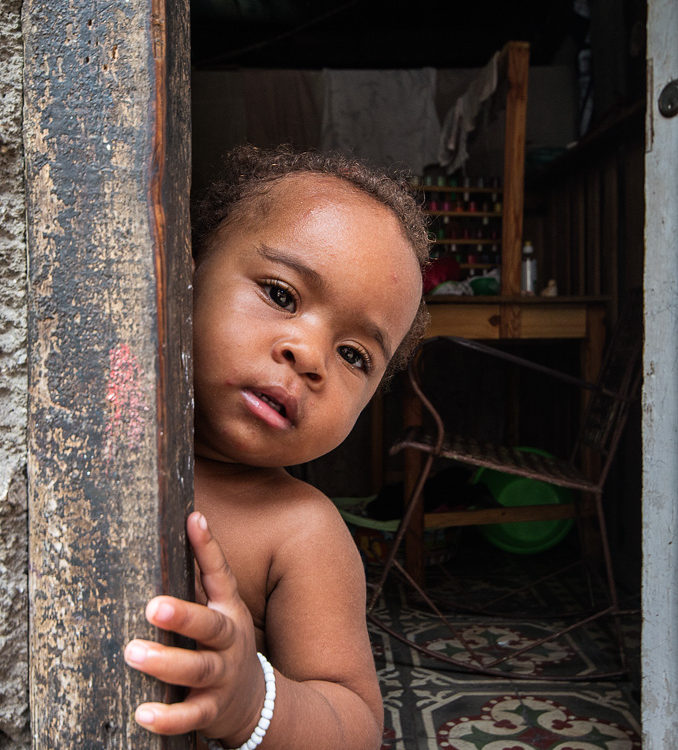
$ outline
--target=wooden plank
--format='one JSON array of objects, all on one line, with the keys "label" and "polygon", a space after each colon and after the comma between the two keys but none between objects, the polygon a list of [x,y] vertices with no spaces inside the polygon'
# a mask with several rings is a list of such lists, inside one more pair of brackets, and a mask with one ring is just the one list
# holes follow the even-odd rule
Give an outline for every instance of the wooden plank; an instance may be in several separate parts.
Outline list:
[{"label": "wooden plank", "polygon": [[[560,231],[561,218],[560,217],[563,210],[562,191],[557,189],[548,192],[545,198],[547,205],[546,228],[546,240],[551,259],[550,278],[555,278],[558,286],[559,292],[564,295],[567,291],[567,278],[564,268],[566,256],[562,249],[562,235]],[[540,272],[540,281],[548,281],[547,275]]]},{"label": "wooden plank", "polygon": [[[601,224],[604,228],[601,234],[601,256],[603,287],[604,292],[611,295],[613,299],[617,300],[619,291],[618,282],[618,260],[620,255],[619,228],[620,221],[619,212],[619,179],[618,154],[615,152],[606,158],[603,167],[603,196]],[[609,321],[612,326],[616,321],[616,309],[612,309],[614,314]]]},{"label": "wooden plank", "polygon": [[541,306],[523,306],[521,320],[520,338],[527,339],[541,338],[556,339],[581,339],[586,336],[587,328],[587,318],[586,305],[577,306],[552,304]]},{"label": "wooden plank", "polygon": [[564,283],[561,289],[561,280],[557,279],[559,290],[559,294],[574,294],[576,289],[573,278],[573,248],[572,229],[573,225],[572,214],[572,192],[566,185],[560,189],[558,199],[561,205],[561,216],[560,223],[553,229],[558,235],[560,239],[559,244],[559,250],[561,257],[561,272]]},{"label": "wooden plank", "polygon": [[381,392],[377,392],[369,404],[370,426],[371,475],[371,484],[372,492],[378,493],[384,484],[384,463],[383,459],[384,443],[384,408],[383,395]]},{"label": "wooden plank", "polygon": [[[406,566],[407,571],[418,584],[423,586],[425,577],[424,564],[424,519],[423,498],[413,512],[404,539]],[[407,503],[412,496],[423,467],[424,460],[423,455],[420,451],[408,449],[404,452],[405,479],[404,484],[404,496]],[[422,423],[422,403],[409,386],[404,399],[403,419],[405,428]]]},{"label": "wooden plank", "polygon": [[426,338],[438,336],[453,335],[466,338],[483,339],[497,339],[499,335],[500,309],[499,304],[438,304],[434,303],[428,305],[430,316],[430,322],[426,332]]},{"label": "wooden plank", "polygon": [[124,665],[123,645],[134,636],[171,639],[155,632],[143,618],[146,600],[161,592],[192,597],[192,577],[183,526],[192,496],[192,430],[190,350],[189,105],[188,3],[183,0],[113,0],[100,6],[29,0],[24,3],[25,75],[25,140],[30,271],[29,535],[31,620],[31,716],[34,748],[192,748],[193,739],[154,737],[133,722],[133,708],[143,700],[175,700],[178,693]]},{"label": "wooden plank", "polygon": [[575,182],[574,208],[575,222],[576,281],[575,292],[580,295],[585,295],[588,289],[586,273],[586,193],[584,180],[581,179]]},{"label": "wooden plank", "polygon": [[523,306],[519,304],[509,304],[501,306],[500,331],[500,338],[507,339],[521,338],[522,322],[522,316]]},{"label": "wooden plank", "polygon": [[574,518],[576,514],[574,504],[542,505],[480,509],[472,509],[457,511],[424,514],[425,529],[437,529],[461,526],[471,526],[504,523],[559,520],[559,519]]},{"label": "wooden plank", "polygon": [[[588,308],[587,323],[587,336],[581,346],[581,370],[583,378],[591,382],[596,382],[602,365],[605,342],[605,307],[601,305],[593,305]],[[596,523],[592,522],[580,525],[580,535],[582,547],[587,555],[592,559],[602,560],[602,545],[599,527]],[[583,449],[580,458],[580,467],[585,476],[592,478],[600,476],[601,464],[601,456],[587,449]],[[585,515],[590,516],[595,513],[595,496],[585,492],[582,496],[582,504]],[[590,398],[590,393],[583,390],[580,414],[580,423],[582,422],[586,407]]]},{"label": "wooden plank", "polygon": [[502,53],[505,57],[508,88],[506,103],[506,115],[504,153],[504,179],[502,241],[502,295],[520,294],[520,275],[524,198],[525,140],[529,63],[529,45],[524,42],[509,42]]},{"label": "wooden plank", "polygon": [[587,215],[586,226],[587,286],[587,294],[601,294],[601,203],[600,172],[596,165],[589,170],[587,176]]}]

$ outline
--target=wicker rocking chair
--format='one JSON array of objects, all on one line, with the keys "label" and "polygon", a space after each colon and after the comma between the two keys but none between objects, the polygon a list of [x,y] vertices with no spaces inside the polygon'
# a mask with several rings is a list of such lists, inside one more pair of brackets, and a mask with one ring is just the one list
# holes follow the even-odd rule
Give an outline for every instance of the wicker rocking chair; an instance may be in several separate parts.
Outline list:
[{"label": "wicker rocking chair", "polygon": [[[627,673],[626,657],[619,619],[626,612],[620,608],[603,508],[603,489],[627,418],[630,404],[638,397],[641,379],[642,324],[640,294],[631,294],[620,315],[609,343],[597,383],[590,383],[474,341],[451,337],[431,339],[423,343],[408,370],[412,388],[433,420],[436,430],[427,432],[422,428],[411,428],[392,449],[392,454],[404,449],[420,451],[426,458],[378,581],[373,588],[368,604],[368,619],[408,645],[431,657],[475,672],[506,677],[508,672],[497,669],[503,662],[603,617],[611,616],[619,649],[620,670],[573,679],[609,678]],[[573,623],[522,649],[488,662],[482,662],[425,591],[407,572],[397,559],[398,551],[415,512],[422,502],[424,484],[429,477],[434,459],[442,458],[476,467],[484,467],[517,476],[538,480],[576,491],[575,495],[593,498],[593,513],[600,536],[607,600],[592,613],[588,613]],[[567,460],[522,451],[512,447],[495,445],[447,433],[440,414],[424,392],[421,375],[422,352],[435,341],[443,341],[532,369],[589,391],[588,401],[578,438]],[[411,642],[375,616],[374,609],[389,575],[394,569],[405,579],[462,644],[471,658],[460,661]],[[579,502],[568,505],[545,505],[459,510],[436,514],[436,528],[493,523],[509,523],[570,517],[580,519]],[[599,456],[599,469],[593,477],[580,468],[582,451]]]}]

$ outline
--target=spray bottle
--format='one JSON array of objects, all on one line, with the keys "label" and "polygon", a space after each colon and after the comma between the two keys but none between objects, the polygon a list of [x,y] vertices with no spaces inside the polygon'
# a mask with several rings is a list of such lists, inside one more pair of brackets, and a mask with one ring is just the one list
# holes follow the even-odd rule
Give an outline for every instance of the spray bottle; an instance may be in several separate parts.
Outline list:
[{"label": "spray bottle", "polygon": [[526,240],[523,246],[522,253],[521,280],[521,293],[524,295],[532,295],[536,294],[537,263],[534,253],[534,249],[531,241]]}]

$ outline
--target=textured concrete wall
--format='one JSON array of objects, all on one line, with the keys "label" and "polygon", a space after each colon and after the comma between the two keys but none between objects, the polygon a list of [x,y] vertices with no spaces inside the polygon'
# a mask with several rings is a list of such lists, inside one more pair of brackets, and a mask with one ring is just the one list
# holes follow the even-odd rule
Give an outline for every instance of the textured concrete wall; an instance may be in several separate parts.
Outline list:
[{"label": "textured concrete wall", "polygon": [[22,75],[23,55],[20,18],[21,0],[0,0],[0,750],[29,748],[28,712],[27,601],[26,438],[26,269],[22,131]]},{"label": "textured concrete wall", "polygon": [[678,117],[667,118],[661,114],[658,104],[662,90],[671,81],[678,79],[678,4],[673,0],[653,0],[648,6],[648,106],[645,170],[646,225],[645,286],[645,340],[643,406],[643,538],[642,721],[644,750],[665,750],[678,747],[678,463],[676,447],[678,443],[678,298],[678,256],[675,249],[678,232],[678,201],[676,167],[678,160]]}]

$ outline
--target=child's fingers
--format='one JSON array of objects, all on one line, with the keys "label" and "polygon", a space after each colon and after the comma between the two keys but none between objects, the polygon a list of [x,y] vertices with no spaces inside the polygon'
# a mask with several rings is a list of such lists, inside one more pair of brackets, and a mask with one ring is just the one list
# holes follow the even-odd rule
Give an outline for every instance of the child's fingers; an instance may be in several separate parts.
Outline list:
[{"label": "child's fingers", "polygon": [[124,653],[125,661],[132,667],[168,683],[194,688],[213,687],[222,683],[226,675],[226,664],[216,651],[198,650],[194,651],[180,648],[168,647],[149,641],[135,639],[128,644]]},{"label": "child's fingers", "polygon": [[237,594],[237,582],[229,567],[221,548],[209,529],[206,519],[200,512],[194,512],[188,517],[187,524],[188,535],[200,570],[201,580],[205,593],[210,602],[217,604],[229,605]]},{"label": "child's fingers", "polygon": [[186,734],[195,730],[209,726],[216,718],[216,705],[207,694],[198,694],[189,696],[184,702],[174,704],[152,703],[146,703],[138,706],[135,713],[135,720],[144,727],[157,734],[168,735]]},{"label": "child's fingers", "polygon": [[151,600],[146,607],[146,618],[152,624],[164,630],[168,630],[193,639],[208,648],[216,650],[224,650],[230,648],[233,644],[235,632],[233,620],[222,612],[194,603],[168,596],[158,596]]}]

